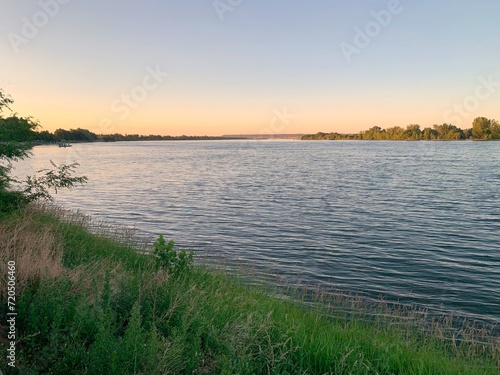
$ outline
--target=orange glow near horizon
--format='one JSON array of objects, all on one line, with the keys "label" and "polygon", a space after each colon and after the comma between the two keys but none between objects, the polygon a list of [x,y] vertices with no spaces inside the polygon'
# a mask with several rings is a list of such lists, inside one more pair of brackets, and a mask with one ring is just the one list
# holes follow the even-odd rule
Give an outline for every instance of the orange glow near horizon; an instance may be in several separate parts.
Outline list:
[{"label": "orange glow near horizon", "polygon": [[379,88],[376,96],[372,90],[364,92],[348,86],[330,87],[320,87],[312,92],[301,92],[281,90],[271,93],[250,88],[220,88],[211,93],[188,84],[185,88],[173,79],[157,89],[147,93],[145,100],[133,103],[124,110],[123,93],[129,93],[136,80],[119,90],[103,85],[95,89],[73,85],[68,88],[49,84],[51,77],[37,76],[41,81],[34,85],[24,81],[17,75],[18,83],[0,86],[15,102],[11,109],[22,116],[31,116],[40,121],[42,128],[52,132],[58,128],[67,129],[83,128],[99,134],[119,133],[123,134],[196,135],[218,136],[228,134],[308,134],[322,132],[357,133],[375,126],[386,128],[396,126],[404,127],[410,124],[419,124],[422,128],[447,122],[463,128],[470,128],[474,118],[480,116],[500,120],[500,113],[497,104],[500,97],[500,90],[493,92],[488,100],[481,101],[473,111],[465,112],[456,123],[455,107],[473,94],[478,81],[472,80],[469,86],[456,91],[450,89],[428,96],[423,86],[398,92],[390,88]]},{"label": "orange glow near horizon", "polygon": [[[99,103],[58,99],[53,104],[48,100],[41,104],[21,100],[14,104],[13,110],[22,116],[31,116],[39,121],[43,130],[53,131],[59,128],[66,129],[83,128],[99,134],[119,133],[123,134],[195,135],[203,135],[216,136],[228,134],[291,134],[325,132],[356,133],[374,126],[385,128],[396,126],[404,127],[409,124],[419,124],[422,128],[446,122],[442,111],[431,107],[427,114],[414,114],[409,106],[401,106],[398,111],[383,107],[378,102],[371,108],[363,102],[361,111],[355,104],[341,103],[337,106],[319,102],[305,102],[301,105],[295,102],[292,106],[283,105],[267,106],[263,104],[251,103],[247,107],[244,102],[227,107],[222,103],[194,103],[171,102],[164,106],[149,103],[131,110],[129,115],[123,118],[117,113]],[[470,128],[474,117],[481,116],[495,118],[496,108],[489,108],[485,105],[482,109],[468,115],[458,126],[462,128]]]}]

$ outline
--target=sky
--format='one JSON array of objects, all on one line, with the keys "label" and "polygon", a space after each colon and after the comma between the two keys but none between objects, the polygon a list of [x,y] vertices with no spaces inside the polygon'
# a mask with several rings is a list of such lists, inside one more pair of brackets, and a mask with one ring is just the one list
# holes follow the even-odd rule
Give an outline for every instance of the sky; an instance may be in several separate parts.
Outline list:
[{"label": "sky", "polygon": [[423,127],[446,122],[468,129],[475,117],[482,116],[500,120],[500,2],[496,0],[446,0],[437,2],[428,0],[323,0],[309,1],[287,0],[108,0],[44,0],[34,1],[0,0],[0,88],[15,100],[12,109],[20,115],[37,118],[45,130],[84,128],[100,133],[183,135],[267,134],[332,132],[354,133],[374,126],[387,127],[419,124]]}]

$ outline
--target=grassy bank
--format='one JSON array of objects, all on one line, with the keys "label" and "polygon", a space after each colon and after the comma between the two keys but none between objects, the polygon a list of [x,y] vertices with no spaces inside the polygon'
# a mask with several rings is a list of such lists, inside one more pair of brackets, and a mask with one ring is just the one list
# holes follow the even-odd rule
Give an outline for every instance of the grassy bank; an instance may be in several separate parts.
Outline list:
[{"label": "grassy bank", "polygon": [[[322,304],[313,307],[271,296],[255,287],[246,286],[233,277],[199,267],[176,274],[157,267],[154,257],[142,255],[119,239],[91,234],[84,226],[59,219],[54,213],[30,209],[0,219],[1,281],[1,314],[6,317],[6,266],[8,261],[16,261],[17,352],[16,357],[17,371],[25,374],[281,374],[499,374],[499,341],[492,337],[483,344],[446,340],[417,329],[411,329],[384,320],[364,319],[359,315],[328,317]],[[3,348],[7,345],[6,323],[4,318],[1,323],[0,339]],[[7,368],[6,355],[2,353],[1,362],[2,370]]]}]

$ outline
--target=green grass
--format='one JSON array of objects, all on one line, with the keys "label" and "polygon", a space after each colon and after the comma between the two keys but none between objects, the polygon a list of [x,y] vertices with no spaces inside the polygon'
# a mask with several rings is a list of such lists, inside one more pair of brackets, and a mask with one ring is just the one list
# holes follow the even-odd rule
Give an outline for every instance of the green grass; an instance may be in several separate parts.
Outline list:
[{"label": "green grass", "polygon": [[[319,303],[313,307],[287,299],[274,297],[261,289],[243,284],[234,277],[199,267],[178,277],[158,268],[153,257],[140,254],[120,241],[92,234],[81,225],[62,221],[52,213],[27,212],[2,219],[0,237],[3,264],[11,257],[16,259],[21,273],[17,297],[18,321],[18,371],[25,374],[335,374],[499,374],[498,340],[493,337],[488,345],[483,347],[443,340],[418,330],[375,320],[363,319],[362,313],[329,317],[331,309]],[[24,264],[23,252],[29,253],[38,267],[36,272]],[[1,293],[2,299],[1,315],[6,315],[5,295]],[[2,370],[6,368],[5,356],[1,357]],[[23,234],[31,239],[23,242]]]}]

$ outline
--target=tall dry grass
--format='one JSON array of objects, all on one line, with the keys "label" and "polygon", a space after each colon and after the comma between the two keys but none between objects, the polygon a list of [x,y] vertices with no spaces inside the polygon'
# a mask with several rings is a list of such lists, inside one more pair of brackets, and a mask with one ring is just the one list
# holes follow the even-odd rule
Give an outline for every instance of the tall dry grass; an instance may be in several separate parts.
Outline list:
[{"label": "tall dry grass", "polygon": [[20,293],[30,282],[34,282],[42,277],[54,278],[62,273],[64,269],[62,262],[63,248],[62,250],[61,242],[56,239],[56,231],[54,225],[39,226],[39,221],[35,220],[35,215],[37,215],[37,210],[33,208],[27,208],[20,214],[8,220],[4,220],[0,221],[0,298],[5,301],[7,290],[7,272],[8,262],[15,261],[16,292]]}]

